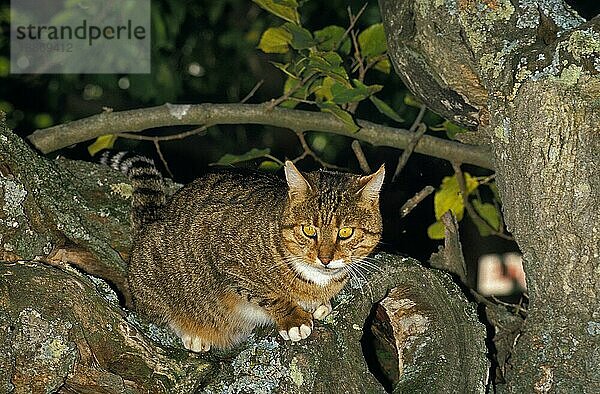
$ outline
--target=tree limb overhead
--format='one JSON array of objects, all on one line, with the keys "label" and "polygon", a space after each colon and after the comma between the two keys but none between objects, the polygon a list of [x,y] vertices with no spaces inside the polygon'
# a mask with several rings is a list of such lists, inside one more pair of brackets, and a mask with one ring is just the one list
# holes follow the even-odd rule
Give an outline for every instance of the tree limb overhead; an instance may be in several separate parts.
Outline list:
[{"label": "tree limb overhead", "polygon": [[[255,124],[271,125],[296,131],[317,131],[337,134],[364,141],[376,146],[385,146],[405,149],[410,143],[414,134],[406,130],[381,125],[361,120],[356,121],[361,128],[358,132],[349,131],[345,125],[331,114],[316,112],[278,108],[269,109],[264,104],[208,104],[176,105],[167,104],[156,107],[117,112],[108,112],[60,125],[35,131],[28,139],[43,153],[48,153],[73,144],[93,139],[101,135],[128,132],[138,132],[155,127],[179,125]],[[489,153],[486,148],[459,143],[425,135],[419,141],[415,148],[415,152],[449,160],[476,165],[486,168],[493,168]]]}]

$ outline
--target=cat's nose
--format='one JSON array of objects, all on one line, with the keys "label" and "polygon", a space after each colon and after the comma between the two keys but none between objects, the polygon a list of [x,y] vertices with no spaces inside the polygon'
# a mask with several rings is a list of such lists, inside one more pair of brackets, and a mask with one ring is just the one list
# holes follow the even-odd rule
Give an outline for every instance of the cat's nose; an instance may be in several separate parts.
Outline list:
[{"label": "cat's nose", "polygon": [[319,258],[322,263],[322,264],[326,266],[327,265],[331,262],[332,258],[330,257],[321,257]]}]

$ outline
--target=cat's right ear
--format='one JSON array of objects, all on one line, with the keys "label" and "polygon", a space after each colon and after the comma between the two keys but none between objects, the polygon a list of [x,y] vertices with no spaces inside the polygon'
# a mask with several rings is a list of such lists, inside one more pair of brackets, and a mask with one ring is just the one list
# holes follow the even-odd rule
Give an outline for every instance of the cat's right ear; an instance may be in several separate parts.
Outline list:
[{"label": "cat's right ear", "polygon": [[377,202],[379,198],[379,194],[385,178],[385,166],[383,165],[374,173],[370,175],[364,176],[359,178],[358,182],[361,187],[357,193],[362,196],[363,200],[370,202]]},{"label": "cat's right ear", "polygon": [[290,197],[297,197],[306,195],[311,189],[311,187],[307,180],[306,180],[292,162],[288,160],[285,163],[284,169],[289,191]]}]

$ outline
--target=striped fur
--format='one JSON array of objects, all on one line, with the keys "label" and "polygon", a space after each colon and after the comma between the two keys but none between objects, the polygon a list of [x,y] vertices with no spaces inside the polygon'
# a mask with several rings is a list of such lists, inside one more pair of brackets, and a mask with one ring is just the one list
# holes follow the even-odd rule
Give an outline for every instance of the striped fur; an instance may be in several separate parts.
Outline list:
[{"label": "striped fur", "polygon": [[[302,173],[288,160],[284,169],[286,179],[267,173],[234,168],[212,169],[175,193],[163,210],[163,215],[138,234],[132,251],[128,277],[136,310],[159,323],[170,326],[190,351],[204,352],[212,348],[231,348],[245,339],[256,326],[274,324],[284,340],[300,341],[310,335],[314,319],[322,319],[331,312],[331,300],[343,287],[351,275],[360,277],[365,267],[374,265],[366,258],[380,241],[382,222],[379,206],[379,191],[385,175],[384,168],[371,175],[365,176],[325,171]],[[353,227],[353,236],[343,239],[338,236],[340,227]],[[306,223],[316,227],[317,235],[313,237],[306,236],[302,229]]]},{"label": "striped fur", "polygon": [[[384,167],[372,175],[363,176],[325,171],[302,173],[289,161],[284,165],[285,180],[271,174],[239,169],[212,170],[179,190],[166,205],[164,182],[151,159],[126,152],[106,152],[99,161],[128,175],[133,187],[132,206],[132,222],[136,232],[129,264],[128,280],[135,309],[155,321],[169,326],[180,337],[185,348],[199,353],[215,348],[231,348],[245,339],[255,327],[274,324],[284,340],[300,341],[311,335],[314,319],[322,319],[331,312],[331,300],[343,287],[351,275],[362,275],[361,271],[373,264],[366,260],[381,238],[382,222],[379,206],[379,191],[385,175]],[[353,228],[353,236],[341,239],[338,235],[341,227]],[[302,230],[306,224],[314,225],[317,235],[308,237]]]},{"label": "striped fur", "polygon": [[156,167],[154,161],[150,158],[129,152],[119,151],[104,151],[100,157],[99,162],[123,173],[130,179],[133,188],[131,218],[133,229],[136,235],[146,224],[156,221],[159,217],[160,213],[166,202],[165,187],[163,177]]}]

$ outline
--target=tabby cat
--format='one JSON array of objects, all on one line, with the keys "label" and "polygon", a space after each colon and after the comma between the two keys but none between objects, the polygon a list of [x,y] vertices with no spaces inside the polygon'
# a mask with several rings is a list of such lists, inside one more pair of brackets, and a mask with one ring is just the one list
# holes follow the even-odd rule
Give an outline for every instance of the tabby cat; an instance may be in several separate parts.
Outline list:
[{"label": "tabby cat", "polygon": [[134,186],[133,205],[133,221],[140,229],[131,257],[129,279],[135,307],[150,317],[171,327],[181,339],[186,348],[195,352],[208,351],[211,347],[228,348],[245,339],[255,327],[274,323],[284,340],[298,341],[309,336],[313,327],[313,319],[324,319],[331,311],[330,299],[341,290],[349,278],[349,267],[370,254],[380,240],[382,221],[379,209],[379,192],[385,177],[383,165],[375,174],[364,176],[325,171],[301,174],[290,160],[285,163],[285,180],[270,174],[236,169],[222,170],[207,174],[179,190],[158,214],[147,219],[149,213],[164,204],[164,194],[159,185],[162,181],[157,171],[147,162],[129,158],[113,165],[130,174]]}]

